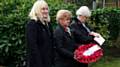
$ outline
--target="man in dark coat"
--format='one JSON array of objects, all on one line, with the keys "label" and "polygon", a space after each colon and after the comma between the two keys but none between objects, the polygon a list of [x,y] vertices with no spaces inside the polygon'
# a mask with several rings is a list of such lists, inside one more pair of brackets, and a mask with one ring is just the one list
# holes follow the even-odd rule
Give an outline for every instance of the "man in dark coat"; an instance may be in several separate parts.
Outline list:
[{"label": "man in dark coat", "polygon": [[30,20],[27,25],[26,29],[27,43],[28,48],[27,53],[27,67],[52,67],[53,59],[53,38],[52,29],[49,16],[48,11],[48,6],[46,2],[42,0],[41,1],[39,0],[35,2],[33,8],[31,10],[30,15],[29,13]]},{"label": "man in dark coat", "polygon": [[59,10],[57,14],[56,21],[57,19],[58,25],[55,30],[54,33],[56,43],[55,47],[56,45],[56,50],[55,63],[55,67],[81,67],[79,65],[81,64],[75,60],[74,57],[74,51],[77,47],[77,46],[74,41],[74,40],[70,31],[70,28],[68,27],[70,23],[71,15],[70,11],[66,10]]}]

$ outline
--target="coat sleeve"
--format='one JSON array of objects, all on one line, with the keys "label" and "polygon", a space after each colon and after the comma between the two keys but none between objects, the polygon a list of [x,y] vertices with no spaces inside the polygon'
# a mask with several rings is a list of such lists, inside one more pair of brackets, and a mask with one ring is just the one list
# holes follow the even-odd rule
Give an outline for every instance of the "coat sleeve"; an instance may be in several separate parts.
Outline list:
[{"label": "coat sleeve", "polygon": [[54,36],[56,44],[56,48],[57,52],[58,52],[62,55],[69,58],[73,58],[73,53],[62,46],[64,45],[63,33],[57,30],[57,31],[54,32]]},{"label": "coat sleeve", "polygon": [[77,29],[75,25],[71,25],[71,31],[76,41],[84,44],[85,43],[89,43],[94,41],[94,36],[88,35],[83,34],[82,32]]},{"label": "coat sleeve", "polygon": [[37,35],[37,29],[35,23],[36,22],[30,22],[27,24],[26,31],[27,42],[28,50],[29,57],[28,60],[28,66],[33,67],[42,66],[42,64],[40,60],[41,56],[38,48],[36,47],[38,47],[37,44],[37,37],[38,33]]}]

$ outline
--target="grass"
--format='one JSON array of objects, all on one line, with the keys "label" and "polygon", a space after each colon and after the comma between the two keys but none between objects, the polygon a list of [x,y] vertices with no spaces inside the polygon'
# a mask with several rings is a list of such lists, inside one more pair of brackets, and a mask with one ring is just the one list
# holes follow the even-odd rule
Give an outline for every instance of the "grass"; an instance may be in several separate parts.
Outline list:
[{"label": "grass", "polygon": [[106,56],[108,57],[104,57],[97,62],[95,63],[90,64],[90,66],[88,67],[120,67],[120,57],[110,57]]},{"label": "grass", "polygon": [[120,48],[118,48],[110,47],[112,48],[108,47],[110,48],[104,47],[104,56],[98,61],[89,65],[89,67],[120,67]]}]

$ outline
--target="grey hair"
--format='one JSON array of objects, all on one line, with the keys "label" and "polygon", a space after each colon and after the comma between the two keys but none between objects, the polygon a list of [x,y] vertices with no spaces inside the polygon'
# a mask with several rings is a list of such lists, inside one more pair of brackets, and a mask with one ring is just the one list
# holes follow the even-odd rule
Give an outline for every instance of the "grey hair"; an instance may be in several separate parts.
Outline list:
[{"label": "grey hair", "polygon": [[77,16],[82,15],[83,16],[90,17],[91,16],[91,12],[89,8],[86,6],[81,6],[76,12],[76,14]]}]

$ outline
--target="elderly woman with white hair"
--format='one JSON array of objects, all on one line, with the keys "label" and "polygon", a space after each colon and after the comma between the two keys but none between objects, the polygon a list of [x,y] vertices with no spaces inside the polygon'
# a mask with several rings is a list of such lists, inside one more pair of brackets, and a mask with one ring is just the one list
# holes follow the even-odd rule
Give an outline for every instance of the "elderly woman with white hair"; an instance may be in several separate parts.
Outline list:
[{"label": "elderly woman with white hair", "polygon": [[[95,43],[96,43],[94,40],[95,36],[99,35],[97,34],[99,33],[92,32],[92,31],[88,25],[86,24],[87,20],[91,15],[91,13],[90,9],[86,6],[81,6],[76,12],[77,17],[75,18],[71,24],[71,30],[73,34],[76,44],[79,44],[79,46],[84,44]],[[88,67],[88,64],[86,63],[81,63],[81,66],[79,67]]]},{"label": "elderly woman with white hair", "polygon": [[35,2],[29,14],[30,19],[27,25],[26,30],[27,44],[28,48],[27,53],[28,54],[27,57],[28,55],[27,60],[28,58],[27,63],[27,67],[52,67],[53,57],[53,38],[52,29],[50,21],[49,12],[48,4],[43,0],[39,0]]},{"label": "elderly woman with white hair", "polygon": [[58,24],[54,32],[54,35],[56,43],[55,47],[56,47],[55,63],[55,67],[80,67],[80,63],[75,60],[74,57],[74,51],[77,47],[77,45],[75,43],[69,27],[70,23],[71,23],[71,19],[72,15],[70,11],[66,10],[59,10],[57,13],[56,19]]}]

